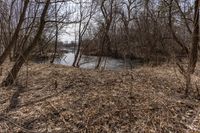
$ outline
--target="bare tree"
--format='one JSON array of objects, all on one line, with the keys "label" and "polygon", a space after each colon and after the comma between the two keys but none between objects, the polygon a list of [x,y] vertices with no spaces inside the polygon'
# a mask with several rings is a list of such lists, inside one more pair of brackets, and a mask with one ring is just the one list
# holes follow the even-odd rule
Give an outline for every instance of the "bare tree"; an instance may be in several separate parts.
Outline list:
[{"label": "bare tree", "polygon": [[18,73],[25,61],[28,57],[31,51],[33,50],[41,36],[45,26],[45,17],[48,11],[48,8],[50,4],[50,0],[47,0],[45,3],[45,5],[40,18],[40,22],[38,30],[33,40],[28,47],[23,53],[23,54],[19,56],[19,57],[12,68],[11,71],[6,78],[2,83],[3,86],[7,86],[13,84],[16,78]]},{"label": "bare tree", "polygon": [[188,94],[188,92],[191,87],[191,74],[193,74],[195,70],[196,65],[198,57],[198,51],[199,35],[199,4],[200,4],[199,0],[195,0],[194,5],[194,22],[193,27],[192,40],[192,44],[190,50],[189,61],[186,73],[186,92],[185,90],[186,97]]},{"label": "bare tree", "polygon": [[[73,64],[74,67],[78,66],[79,62],[81,58],[81,49],[83,38],[84,35],[88,28],[88,24],[89,25],[93,15],[94,15],[95,11],[95,6],[96,8],[94,1],[95,0],[92,0],[90,5],[88,6],[89,10],[87,11],[84,11],[84,9],[88,9],[85,7],[83,7],[83,3],[84,4],[82,0],[80,0],[79,4],[80,8],[79,11],[80,9],[80,18],[79,22],[78,35],[78,47],[76,52],[75,57]],[[86,12],[87,12],[86,14],[85,12]],[[84,16],[84,12],[85,14]],[[85,21],[87,22],[84,22]]]},{"label": "bare tree", "polygon": [[101,28],[100,39],[100,55],[97,63],[96,68],[99,68],[101,64],[102,58],[102,56],[105,51],[104,47],[106,46],[106,52],[108,53],[112,53],[111,44],[109,35],[109,31],[113,20],[114,8],[114,0],[102,0],[100,7],[101,12],[103,16],[103,22],[100,28]]},{"label": "bare tree", "polygon": [[[51,61],[49,62],[52,63],[53,63],[55,59],[57,51],[58,41],[58,34],[59,30],[58,23],[58,14],[57,7],[57,3],[56,3],[55,4],[55,22],[56,20],[55,25],[55,44],[54,53]],[[55,2],[57,1],[55,0]]]},{"label": "bare tree", "polygon": [[[185,94],[185,96],[188,96],[189,89],[191,88],[191,75],[194,73],[196,65],[198,58],[198,52],[199,34],[199,0],[195,0],[194,5],[193,25],[193,30],[191,36],[192,34],[192,42],[190,48],[187,47],[181,39],[177,37],[176,32],[173,27],[172,24],[172,8],[173,2],[174,0],[170,0],[169,5],[169,24],[170,30],[172,34],[173,38],[182,48],[186,53],[188,57],[188,63],[187,68],[183,68],[185,67],[179,63],[181,62],[177,62],[178,68],[179,66],[180,71],[184,76],[186,81]],[[181,9],[177,0],[175,0],[175,2],[178,7],[179,10],[182,16],[183,16],[184,22],[186,26],[188,32],[191,33],[191,31],[188,23],[184,14]]]},{"label": "bare tree", "polygon": [[10,42],[6,47],[3,53],[0,57],[0,65],[4,62],[6,58],[9,54],[9,53],[16,42],[17,41],[21,26],[22,26],[26,13],[27,8],[29,3],[29,0],[25,0],[27,1],[24,1],[24,5],[22,13],[21,13],[19,21],[15,31]]},{"label": "bare tree", "polygon": [[[137,1],[135,0],[129,0],[125,1],[122,1],[122,7],[126,9],[125,10],[121,10],[120,15],[121,13],[121,19],[123,23],[124,27],[125,35],[127,47],[129,53],[127,54],[131,55],[132,53],[130,45],[130,22],[134,19],[132,15],[132,13],[135,7],[134,4]],[[124,60],[126,60],[126,53],[124,56]],[[132,68],[132,63],[131,66]]]}]

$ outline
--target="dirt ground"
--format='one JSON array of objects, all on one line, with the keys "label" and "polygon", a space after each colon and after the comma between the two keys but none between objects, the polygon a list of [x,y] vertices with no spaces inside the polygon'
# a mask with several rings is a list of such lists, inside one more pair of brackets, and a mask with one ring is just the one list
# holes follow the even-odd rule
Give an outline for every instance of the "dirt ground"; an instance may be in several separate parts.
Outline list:
[{"label": "dirt ground", "polygon": [[[13,86],[0,88],[0,133],[10,133],[14,132],[23,133],[33,132],[38,133],[122,133],[179,133],[200,133],[200,101],[197,99],[195,89],[190,92],[190,97],[183,98],[184,90],[184,79],[179,73],[176,67],[164,65],[159,67],[153,67],[145,66],[131,70],[117,71],[102,71],[73,68],[60,65],[34,64],[30,63],[29,66],[25,65],[21,71],[18,78]],[[194,88],[200,85],[200,69],[197,70],[193,77]],[[3,74],[0,78],[2,80],[10,67],[6,64],[3,68]]]}]

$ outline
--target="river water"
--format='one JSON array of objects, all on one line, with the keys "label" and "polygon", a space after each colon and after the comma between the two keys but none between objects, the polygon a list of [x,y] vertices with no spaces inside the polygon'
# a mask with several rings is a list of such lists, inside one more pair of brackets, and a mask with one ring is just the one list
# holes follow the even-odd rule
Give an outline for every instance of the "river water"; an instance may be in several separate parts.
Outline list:
[{"label": "river water", "polygon": [[[102,61],[101,66],[102,67],[107,70],[115,70],[126,69],[130,69],[132,65],[133,68],[139,65],[141,65],[140,60],[136,60],[132,61],[128,59],[126,60],[119,59],[108,57],[104,57]],[[97,64],[98,58],[97,56],[89,56],[83,55],[81,59],[79,64],[81,69],[82,68],[94,69]],[[56,64],[60,64],[70,66],[72,66],[75,56],[74,52],[70,52],[63,54],[63,56],[59,58],[56,58],[54,63]]]}]

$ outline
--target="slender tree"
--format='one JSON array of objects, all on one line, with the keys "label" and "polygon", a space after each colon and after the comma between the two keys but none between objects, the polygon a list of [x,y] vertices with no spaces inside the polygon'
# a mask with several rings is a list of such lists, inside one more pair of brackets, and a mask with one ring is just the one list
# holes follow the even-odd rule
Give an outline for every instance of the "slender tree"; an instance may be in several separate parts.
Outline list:
[{"label": "slender tree", "polygon": [[[100,54],[96,67],[96,69],[100,67],[102,59],[102,57],[104,53],[105,52],[111,54],[112,52],[110,38],[109,33],[111,25],[113,21],[114,7],[114,0],[103,0],[101,3],[100,7],[102,15],[103,15],[103,21],[104,21],[101,26],[100,43]],[[104,48],[104,47],[106,47],[106,52]]]},{"label": "slender tree", "polygon": [[187,97],[188,93],[188,92],[191,87],[191,75],[195,72],[195,68],[197,63],[198,57],[198,51],[199,35],[199,6],[200,2],[199,0],[195,0],[194,5],[194,18],[193,27],[192,40],[192,44],[190,50],[189,61],[186,74],[185,77],[186,75],[186,87],[185,94]]}]

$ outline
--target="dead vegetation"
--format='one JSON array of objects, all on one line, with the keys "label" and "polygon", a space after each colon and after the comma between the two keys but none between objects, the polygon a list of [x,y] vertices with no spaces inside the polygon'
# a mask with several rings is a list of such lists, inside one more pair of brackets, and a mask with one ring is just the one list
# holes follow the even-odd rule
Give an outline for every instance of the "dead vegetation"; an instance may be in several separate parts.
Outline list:
[{"label": "dead vegetation", "polygon": [[[184,90],[184,79],[173,66],[147,67],[139,68],[134,70],[114,71],[102,71],[80,69],[58,65],[31,64],[24,66],[14,86],[6,87],[2,87],[0,91],[0,132],[50,132],[54,133],[69,132],[109,132],[127,133],[134,132],[160,132],[164,133],[173,132],[200,132],[200,102],[196,99],[194,99],[196,92],[190,92],[193,97],[183,98]],[[199,69],[193,77],[194,84],[199,80]],[[7,74],[3,73],[2,78]],[[8,68],[7,64],[4,69]]]}]

